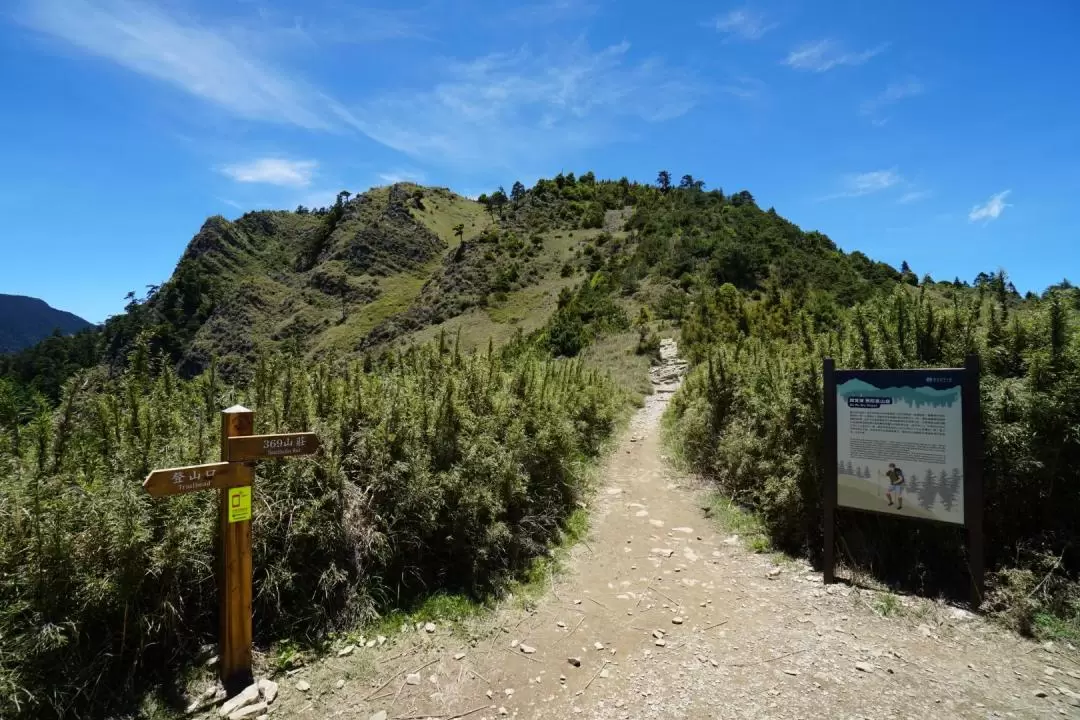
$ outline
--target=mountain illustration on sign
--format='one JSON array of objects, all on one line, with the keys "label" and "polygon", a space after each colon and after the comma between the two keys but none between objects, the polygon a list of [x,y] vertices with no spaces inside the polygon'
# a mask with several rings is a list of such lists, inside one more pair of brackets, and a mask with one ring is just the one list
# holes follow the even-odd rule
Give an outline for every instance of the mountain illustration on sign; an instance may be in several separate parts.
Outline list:
[{"label": "mountain illustration on sign", "polygon": [[926,387],[891,386],[883,388],[879,388],[865,381],[856,378],[847,381],[837,387],[838,395],[845,399],[852,397],[868,396],[875,397],[886,397],[904,402],[908,405],[917,407],[927,405],[938,407],[950,407],[959,399],[960,387],[941,389]]}]

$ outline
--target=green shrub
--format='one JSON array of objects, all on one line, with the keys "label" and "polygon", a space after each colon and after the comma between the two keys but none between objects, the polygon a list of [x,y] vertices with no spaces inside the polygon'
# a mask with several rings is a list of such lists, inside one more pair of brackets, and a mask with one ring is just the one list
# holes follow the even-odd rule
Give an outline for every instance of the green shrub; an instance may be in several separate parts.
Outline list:
[{"label": "green shrub", "polygon": [[583,463],[596,457],[622,409],[619,388],[573,361],[539,361],[523,345],[484,355],[462,356],[444,343],[386,357],[370,374],[357,362],[342,366],[262,360],[246,388],[224,388],[212,371],[188,383],[141,360],[116,381],[95,370],[68,382],[56,412],[41,412],[29,423],[0,423],[0,609],[0,717],[72,717],[130,711],[137,697],[217,637],[214,538],[217,522],[216,497],[199,492],[154,501],[139,484],[149,469],[216,460],[219,409],[238,401],[256,409],[257,433],[316,429],[324,447],[314,458],[259,465],[253,527],[256,639],[311,638],[324,631],[344,628],[437,591],[483,596],[521,572],[562,530],[584,488]]},{"label": "green shrub", "polygon": [[[822,544],[821,391],[821,358],[832,355],[840,368],[962,367],[966,353],[979,352],[985,369],[981,384],[984,451],[986,557],[992,580],[988,608],[1006,614],[1019,629],[1032,630],[1038,617],[1078,618],[1080,560],[1075,550],[1080,540],[1080,438],[1080,347],[1072,334],[1079,318],[1065,293],[1057,290],[1040,299],[998,301],[973,290],[927,291],[925,284],[915,291],[899,285],[893,293],[848,310],[832,308],[841,322],[835,331],[816,331],[807,313],[767,301],[731,315],[715,314],[683,323],[684,351],[700,360],[670,405],[671,436],[690,465],[718,483],[724,495],[759,513],[773,543],[779,548],[820,558]],[[966,597],[967,577],[960,530],[856,513],[842,513],[843,559],[872,567],[878,576],[930,594],[945,590]]]}]

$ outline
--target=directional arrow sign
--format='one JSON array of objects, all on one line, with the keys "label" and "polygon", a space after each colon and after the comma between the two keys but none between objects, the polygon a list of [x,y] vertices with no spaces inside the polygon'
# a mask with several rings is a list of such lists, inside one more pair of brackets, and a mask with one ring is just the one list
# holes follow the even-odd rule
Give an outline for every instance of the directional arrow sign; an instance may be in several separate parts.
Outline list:
[{"label": "directional arrow sign", "polygon": [[315,453],[320,445],[317,435],[312,432],[228,437],[229,460],[233,462],[241,462],[272,458],[307,455]]},{"label": "directional arrow sign", "polygon": [[245,467],[226,462],[220,462],[201,465],[155,470],[144,479],[143,487],[151,496],[160,497],[201,490],[236,487],[251,484],[251,475]]}]

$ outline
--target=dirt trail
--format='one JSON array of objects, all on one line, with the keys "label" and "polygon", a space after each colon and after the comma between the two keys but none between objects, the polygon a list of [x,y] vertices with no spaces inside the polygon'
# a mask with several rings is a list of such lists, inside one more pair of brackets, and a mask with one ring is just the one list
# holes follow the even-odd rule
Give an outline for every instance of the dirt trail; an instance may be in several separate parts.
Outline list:
[{"label": "dirt trail", "polygon": [[[1080,716],[1080,664],[1074,651],[1059,645],[1041,646],[1020,640],[963,611],[927,601],[903,600],[893,615],[882,617],[877,594],[840,585],[823,587],[820,574],[805,564],[754,553],[701,512],[699,484],[667,466],[660,443],[659,423],[680,371],[670,360],[653,376],[659,392],[648,398],[606,466],[594,505],[589,539],[575,548],[568,568],[530,612],[512,601],[477,627],[404,632],[383,646],[324,661],[286,680],[271,716],[314,718],[489,718],[959,718]],[[301,679],[311,684],[306,693],[295,689]]]}]

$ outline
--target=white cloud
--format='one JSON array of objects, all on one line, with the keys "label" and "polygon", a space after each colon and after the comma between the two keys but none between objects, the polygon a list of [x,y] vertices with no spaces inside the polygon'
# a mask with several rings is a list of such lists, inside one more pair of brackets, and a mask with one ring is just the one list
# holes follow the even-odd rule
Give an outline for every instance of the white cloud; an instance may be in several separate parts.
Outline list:
[{"label": "white cloud", "polygon": [[901,196],[897,201],[898,204],[909,204],[923,200],[931,196],[932,192],[928,190],[913,190],[915,191],[910,191]]},{"label": "white cloud", "polygon": [[243,183],[262,183],[288,187],[305,187],[310,185],[317,163],[310,160],[295,161],[278,158],[261,158],[252,161],[224,166],[219,170],[234,180]]},{"label": "white cloud", "polygon": [[377,141],[412,156],[458,166],[527,169],[521,165],[550,162],[554,153],[569,152],[609,142],[627,134],[621,121],[655,123],[678,117],[693,108],[703,90],[689,73],[670,69],[658,60],[631,61],[628,42],[595,51],[580,41],[539,54],[525,48],[511,54],[493,54],[467,62],[447,62],[441,79],[429,88],[385,94],[355,110],[356,127]]},{"label": "white cloud", "polygon": [[385,184],[390,185],[402,182],[422,183],[424,180],[424,175],[419,172],[404,170],[394,170],[392,171],[378,173],[377,177]]},{"label": "white cloud", "polygon": [[769,31],[776,27],[775,23],[767,23],[764,15],[744,8],[732,10],[713,19],[708,25],[729,37],[738,36],[747,40],[755,40],[760,38]]},{"label": "white cloud", "polygon": [[793,69],[818,72],[824,72],[840,66],[855,66],[863,64],[884,51],[888,48],[888,43],[857,53],[846,52],[832,40],[826,39],[802,46],[790,52],[784,63]]},{"label": "white cloud", "polygon": [[230,37],[228,32],[205,27],[191,20],[171,16],[158,7],[124,0],[36,0],[24,3],[16,16],[20,22],[42,33],[72,44],[87,53],[109,60],[137,73],[169,84],[244,118],[293,125],[314,130],[329,130],[342,125],[342,110],[336,102],[313,87],[271,65]]},{"label": "white cloud", "polygon": [[824,198],[826,200],[864,196],[889,189],[903,182],[903,178],[899,175],[895,169],[887,169],[846,175],[843,180],[843,189]]},{"label": "white cloud", "polygon": [[1005,202],[1005,198],[1011,193],[1011,190],[1006,190],[992,195],[985,204],[973,206],[968,216],[970,222],[976,222],[982,220],[988,221],[996,219],[1002,214],[1005,208],[1012,205]]},{"label": "white cloud", "polygon": [[892,83],[883,91],[873,98],[864,101],[860,107],[860,113],[865,116],[874,117],[877,124],[884,124],[885,119],[877,117],[883,109],[904,99],[921,95],[924,91],[924,86],[917,78],[908,78],[902,81]]}]

